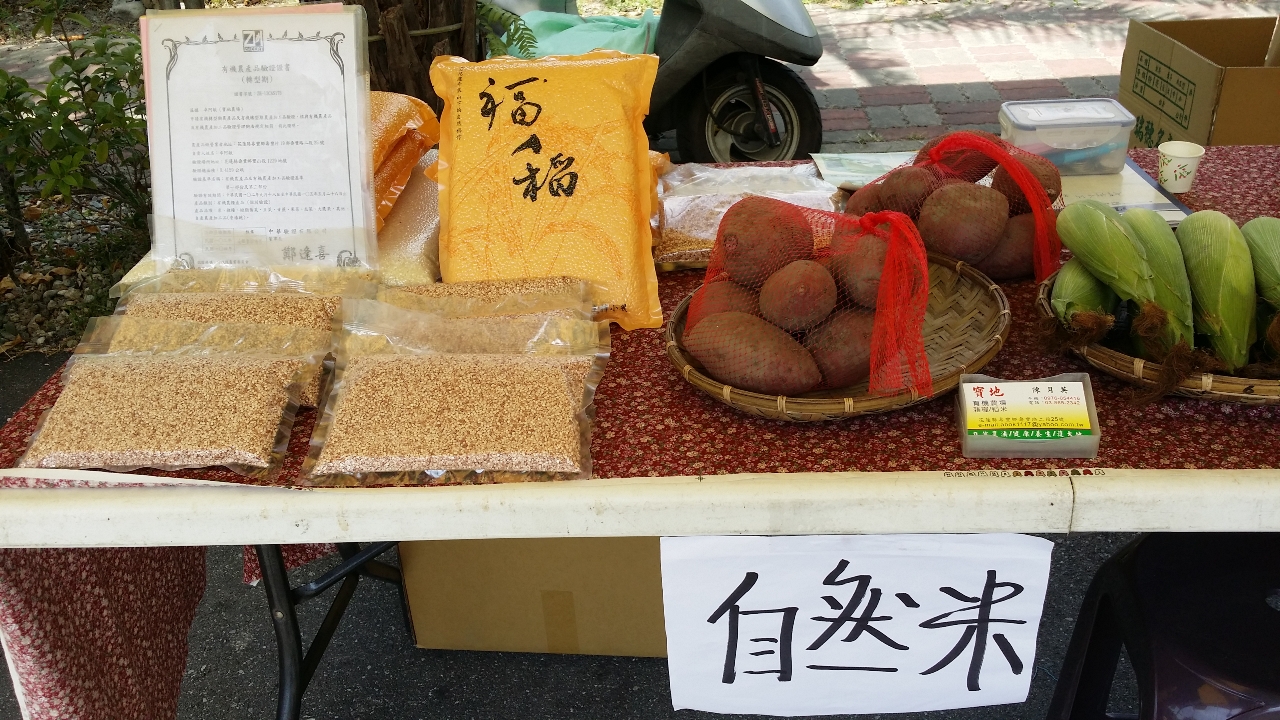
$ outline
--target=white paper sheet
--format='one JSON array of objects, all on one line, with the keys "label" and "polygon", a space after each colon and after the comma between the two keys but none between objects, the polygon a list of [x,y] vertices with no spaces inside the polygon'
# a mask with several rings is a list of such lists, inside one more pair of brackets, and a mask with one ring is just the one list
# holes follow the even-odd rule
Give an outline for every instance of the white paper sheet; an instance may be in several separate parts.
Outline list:
[{"label": "white paper sheet", "polygon": [[358,7],[335,10],[159,12],[143,18],[154,213],[153,256],[199,267],[218,265],[290,265],[367,266],[374,251],[367,88],[363,43],[364,24]]},{"label": "white paper sheet", "polygon": [[769,714],[782,716],[913,712],[1024,702],[1033,673],[1037,633],[1050,569],[1052,542],[1020,534],[974,535],[797,536],[793,537],[663,537],[662,570],[670,680],[674,707],[725,713]]},{"label": "white paper sheet", "polygon": [[884,153],[858,153],[830,154],[816,153],[811,155],[823,179],[845,190],[854,191],[869,183],[897,167],[914,161],[917,152],[886,152]]},{"label": "white paper sheet", "polygon": [[1122,213],[1129,208],[1147,208],[1159,213],[1173,227],[1190,214],[1185,207],[1169,199],[1159,188],[1156,181],[1136,167],[1132,160],[1128,160],[1120,173],[1103,175],[1066,175],[1062,177],[1062,198],[1066,205],[1086,199],[1093,199],[1111,206]]}]

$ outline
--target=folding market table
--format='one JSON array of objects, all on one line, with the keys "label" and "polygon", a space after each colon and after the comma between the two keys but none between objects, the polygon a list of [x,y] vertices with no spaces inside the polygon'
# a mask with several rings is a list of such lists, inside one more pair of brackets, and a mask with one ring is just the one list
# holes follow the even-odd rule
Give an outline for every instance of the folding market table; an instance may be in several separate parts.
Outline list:
[{"label": "folding market table", "polygon": [[[320,654],[303,656],[292,605],[341,582],[343,586],[313,648],[323,649],[360,574],[396,582],[394,569],[370,561],[397,540],[674,535],[1144,531],[1280,531],[1280,406],[1227,405],[1175,397],[1142,409],[1125,403],[1120,382],[1095,372],[1093,381],[1104,437],[1096,461],[971,460],[961,457],[950,395],[896,412],[822,424],[788,424],[741,415],[688,385],[667,361],[659,331],[614,333],[612,358],[596,397],[593,479],[557,483],[337,489],[294,486],[315,413],[302,413],[295,425],[288,464],[276,487],[255,486],[221,469],[141,475],[59,470],[0,470],[0,549],[0,601],[0,630],[16,685],[31,717],[158,718],[175,705],[186,653],[185,636],[203,587],[203,545],[257,545],[281,655],[281,718],[296,717],[302,690]],[[1182,198],[1192,209],[1219,208],[1241,223],[1258,215],[1280,215],[1280,147],[1209,148],[1195,189]],[[1003,349],[983,372],[1008,379],[1028,379],[1083,369],[1082,361],[1042,354],[1034,338],[1033,282],[1006,285],[1014,322]],[[302,543],[336,544],[345,559],[338,568],[302,588],[288,588],[281,545]],[[0,466],[14,464],[41,413],[53,404],[61,387],[55,377],[0,431]],[[662,277],[663,305],[671,308],[699,284],[700,273],[688,271]],[[1153,171],[1154,151],[1133,151],[1138,162]]]}]

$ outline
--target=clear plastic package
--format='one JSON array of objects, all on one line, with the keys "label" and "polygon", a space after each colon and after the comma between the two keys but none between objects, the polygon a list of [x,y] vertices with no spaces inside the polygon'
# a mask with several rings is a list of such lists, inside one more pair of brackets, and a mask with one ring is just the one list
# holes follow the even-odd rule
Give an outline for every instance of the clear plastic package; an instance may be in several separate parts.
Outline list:
[{"label": "clear plastic package", "polygon": [[157,319],[180,320],[210,324],[240,322],[308,327],[318,330],[334,330],[340,323],[339,313],[344,298],[371,298],[377,295],[378,286],[366,277],[363,271],[339,270],[317,270],[287,278],[266,267],[204,270],[171,270],[147,281],[135,284],[120,300],[114,313]]},{"label": "clear plastic package", "polygon": [[962,374],[957,395],[957,419],[963,455],[968,458],[1072,458],[1091,459],[1097,457],[1101,432],[1088,373],[1065,373],[1055,376],[1028,381],[1011,381],[978,374]]},{"label": "clear plastic package", "polygon": [[545,292],[518,292],[502,295],[479,294],[480,288],[472,288],[477,294],[422,293],[421,290],[439,288],[443,290],[469,284],[458,284],[396,288],[379,288],[377,300],[410,310],[450,317],[512,317],[532,315],[547,316],[556,315],[568,318],[591,318],[595,311],[594,292],[589,283],[578,281],[558,287],[547,287]]},{"label": "clear plastic package", "polygon": [[196,269],[172,269],[144,277],[140,274],[121,296],[134,292],[144,293],[149,292],[171,293],[182,292],[292,292],[353,297],[373,297],[377,289],[377,272],[366,268],[329,268],[294,266],[290,267],[247,267]]},{"label": "clear plastic package", "polygon": [[529,354],[582,355],[609,354],[610,340],[607,323],[593,321],[589,315],[581,314],[574,316],[535,314],[495,317],[452,317],[408,310],[390,304],[367,300],[348,300],[343,307],[343,328],[338,338],[336,354],[348,356],[388,352],[434,352],[460,354]]},{"label": "clear plastic package", "polygon": [[1136,123],[1135,117],[1117,101],[1109,98],[1083,98],[1075,99],[1013,101],[1003,103],[999,115],[1002,138],[1018,147],[1051,160],[1062,175],[1116,174],[1124,168],[1130,134]]},{"label": "clear plastic package", "polygon": [[113,315],[90,319],[80,342],[74,350],[75,355],[104,354],[143,356],[160,354],[211,355],[231,353],[263,355],[300,356],[312,359],[299,377],[299,406],[315,407],[319,400],[324,370],[323,359],[331,349],[332,335],[331,331],[298,326],[233,322],[214,324]]},{"label": "clear plastic package", "polygon": [[[608,323],[577,321],[596,330],[557,347],[558,354],[536,353],[536,329],[509,320],[440,318],[368,301],[350,301],[337,351],[337,374],[311,440],[311,448],[303,467],[304,482],[311,485],[452,484],[590,478],[590,437],[594,392],[608,357]],[[469,335],[484,338],[477,342],[488,352],[474,353]],[[436,325],[423,331],[420,324]]]},{"label": "clear plastic package", "polygon": [[438,206],[438,184],[425,173],[436,161],[438,151],[430,150],[421,159],[378,232],[380,275],[381,284],[388,286],[425,285],[439,282],[439,240],[440,218]]},{"label": "clear plastic package", "polygon": [[774,167],[721,167],[691,163],[676,166],[659,179],[659,227],[654,239],[654,261],[663,270],[707,267],[720,222],[728,208],[748,195],[762,195],[807,208],[830,211],[838,210],[839,189],[821,179],[814,164]]},{"label": "clear plastic package", "polygon": [[[143,467],[170,470],[218,465],[269,482],[281,470],[302,388],[329,347],[316,334],[296,329],[289,338],[253,325],[194,328],[190,323],[147,329],[134,320],[115,316],[97,319],[63,373],[63,392],[42,419],[18,465],[22,467],[98,468],[126,472]],[[257,348],[272,345],[267,352]]]},{"label": "clear plastic package", "polygon": [[236,322],[298,326],[319,330],[332,330],[341,309],[342,296],[276,292],[183,292],[179,293],[131,293],[118,305],[117,314],[160,320],[179,320],[208,324]]}]

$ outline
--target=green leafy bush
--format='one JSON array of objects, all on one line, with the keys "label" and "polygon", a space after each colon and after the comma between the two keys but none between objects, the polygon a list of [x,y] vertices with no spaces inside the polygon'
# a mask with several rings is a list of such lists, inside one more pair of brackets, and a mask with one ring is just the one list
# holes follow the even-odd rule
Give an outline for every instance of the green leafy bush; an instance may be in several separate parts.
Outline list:
[{"label": "green leafy bush", "polygon": [[[33,34],[56,37],[66,50],[50,64],[51,79],[43,90],[31,87],[22,79],[0,70],[0,149],[6,153],[4,166],[20,186],[34,187],[43,198],[58,194],[67,199],[88,193],[107,195],[124,225],[143,229],[150,206],[150,182],[140,42],[137,36],[106,27],[91,27],[91,21],[76,12],[71,0],[33,0],[27,5],[39,15]],[[83,39],[71,39],[68,24],[83,26],[90,31]]]}]

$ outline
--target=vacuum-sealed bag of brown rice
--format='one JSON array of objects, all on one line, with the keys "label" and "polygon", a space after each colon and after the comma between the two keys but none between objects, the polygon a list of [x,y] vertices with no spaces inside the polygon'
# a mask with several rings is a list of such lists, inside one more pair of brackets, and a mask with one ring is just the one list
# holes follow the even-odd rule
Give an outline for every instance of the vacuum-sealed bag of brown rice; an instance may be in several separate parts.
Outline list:
[{"label": "vacuum-sealed bag of brown rice", "polygon": [[594,393],[608,356],[608,324],[584,318],[448,318],[370,301],[350,301],[344,312],[344,327],[337,345],[337,373],[311,441],[311,449],[303,468],[304,483],[319,485],[450,484],[586,478],[590,476],[590,433]]},{"label": "vacuum-sealed bag of brown rice", "polygon": [[90,468],[123,471],[147,468],[166,470],[219,466],[269,482],[279,473],[302,391],[317,374],[320,361],[329,350],[328,332],[251,324],[213,325],[114,316],[95,319],[63,374],[63,389],[53,407],[43,417],[18,465],[24,467]]}]

